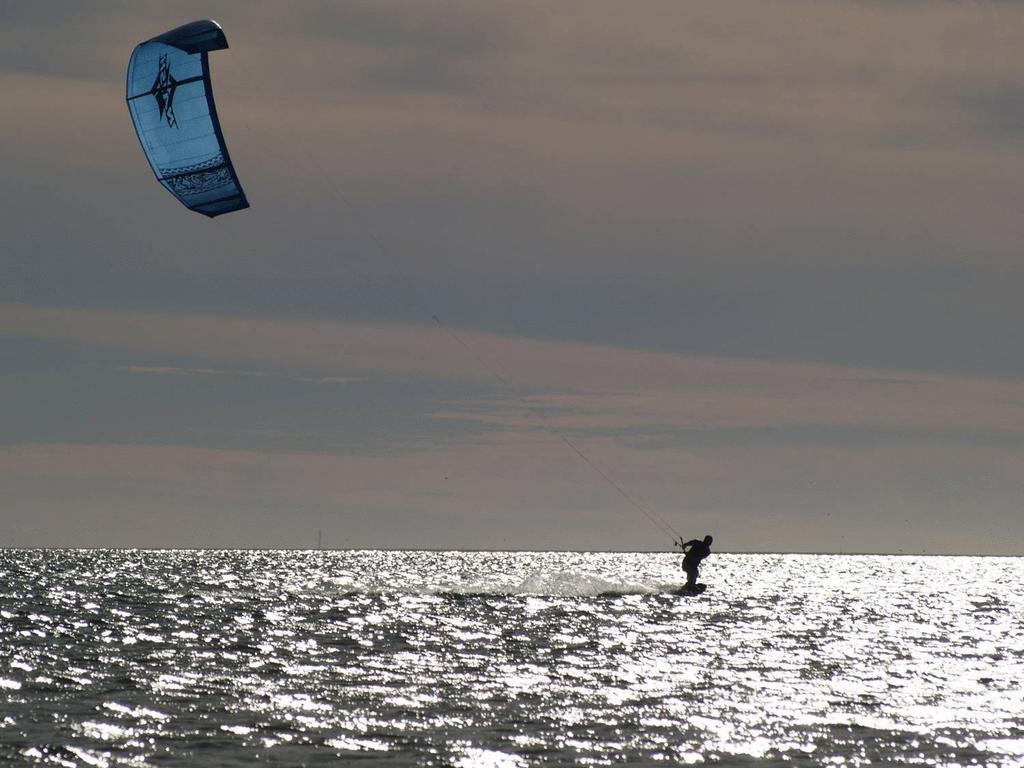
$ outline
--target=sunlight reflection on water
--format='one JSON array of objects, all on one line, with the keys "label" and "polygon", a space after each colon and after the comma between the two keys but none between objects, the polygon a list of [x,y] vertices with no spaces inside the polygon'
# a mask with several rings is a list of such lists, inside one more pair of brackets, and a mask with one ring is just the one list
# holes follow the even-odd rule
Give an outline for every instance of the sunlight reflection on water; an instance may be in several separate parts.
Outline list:
[{"label": "sunlight reflection on water", "polygon": [[315,552],[0,551],[0,762],[22,765],[217,765],[360,760],[392,765],[518,766],[536,764],[618,764],[630,762],[849,765],[873,763],[1022,765],[1024,755],[1024,559],[715,554],[704,570],[711,589],[701,597],[680,598],[668,593],[681,582],[677,559],[663,554]]}]

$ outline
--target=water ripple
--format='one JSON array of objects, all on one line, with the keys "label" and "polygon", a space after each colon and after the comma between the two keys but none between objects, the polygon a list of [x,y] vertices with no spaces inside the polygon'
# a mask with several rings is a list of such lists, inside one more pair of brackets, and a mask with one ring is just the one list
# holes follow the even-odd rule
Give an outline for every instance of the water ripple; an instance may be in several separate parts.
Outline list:
[{"label": "water ripple", "polygon": [[0,551],[0,764],[106,766],[301,764],[313,761],[498,767],[549,764],[696,763],[826,765],[1022,765],[1024,749],[1024,559],[837,556],[715,555],[705,572],[713,587],[699,599],[671,596],[680,579],[677,560],[667,555],[528,553],[56,551]]}]

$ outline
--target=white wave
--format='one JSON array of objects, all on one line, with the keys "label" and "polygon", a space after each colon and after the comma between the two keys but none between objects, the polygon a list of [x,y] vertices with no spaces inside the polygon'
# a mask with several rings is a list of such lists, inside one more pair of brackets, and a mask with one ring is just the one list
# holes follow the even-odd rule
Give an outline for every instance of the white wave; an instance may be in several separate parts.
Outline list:
[{"label": "white wave", "polygon": [[595,596],[605,594],[623,595],[632,594],[651,594],[661,591],[658,587],[629,580],[601,575],[570,572],[555,572],[531,575],[524,579],[511,593],[522,594],[542,596]]},{"label": "white wave", "polygon": [[678,588],[679,584],[646,583],[605,574],[584,573],[569,571],[531,573],[517,580],[511,576],[501,577],[495,576],[457,581],[446,581],[431,583],[418,583],[399,580],[366,584],[331,580],[329,591],[345,594],[381,595],[386,594],[408,594],[422,596],[458,596],[462,597],[524,595],[530,596],[575,597],[656,594]]}]

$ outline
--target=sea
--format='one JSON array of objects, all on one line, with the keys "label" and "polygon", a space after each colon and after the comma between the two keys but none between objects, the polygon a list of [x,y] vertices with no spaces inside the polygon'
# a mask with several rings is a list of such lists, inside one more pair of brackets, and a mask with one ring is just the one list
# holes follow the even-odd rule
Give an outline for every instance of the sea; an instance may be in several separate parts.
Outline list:
[{"label": "sea", "polygon": [[0,766],[300,766],[345,765],[491,767],[595,765],[862,766],[1022,766],[1024,756],[1024,558],[759,554],[712,554],[701,570],[707,592],[696,597],[671,594],[683,581],[678,553],[345,551],[0,550]]}]

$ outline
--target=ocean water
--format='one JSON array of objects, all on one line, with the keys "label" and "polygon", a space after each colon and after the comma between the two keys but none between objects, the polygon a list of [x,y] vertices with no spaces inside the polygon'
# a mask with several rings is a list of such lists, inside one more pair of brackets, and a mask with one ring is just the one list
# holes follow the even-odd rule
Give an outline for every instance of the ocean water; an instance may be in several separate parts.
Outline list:
[{"label": "ocean water", "polygon": [[1024,558],[759,555],[715,554],[701,574],[710,589],[697,598],[669,594],[682,580],[678,557],[669,554],[248,551],[74,551],[0,550],[0,765],[118,766],[383,765],[491,766],[564,765],[1024,765]]}]

